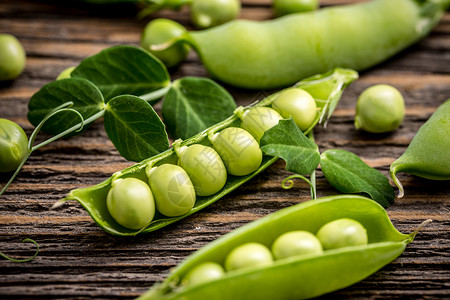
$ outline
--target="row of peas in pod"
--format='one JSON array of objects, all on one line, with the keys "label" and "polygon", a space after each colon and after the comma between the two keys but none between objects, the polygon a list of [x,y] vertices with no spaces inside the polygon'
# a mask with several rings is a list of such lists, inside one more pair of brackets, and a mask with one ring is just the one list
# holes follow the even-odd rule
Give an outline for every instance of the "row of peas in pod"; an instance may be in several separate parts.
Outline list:
[{"label": "row of peas in pod", "polygon": [[257,170],[263,160],[263,155],[259,145],[259,141],[266,131],[277,124],[280,119],[292,117],[301,130],[306,130],[314,121],[317,115],[317,109],[315,101],[310,94],[303,90],[295,88],[290,88],[280,93],[272,103],[272,107],[253,107],[246,110],[238,109],[236,113],[241,121],[241,127],[229,127],[208,137],[212,147],[200,144],[179,147],[179,141],[175,141],[173,146],[178,158],[178,165],[170,164],[164,164],[157,166],[149,165],[146,169],[148,183],[136,178],[120,178],[113,180],[111,188],[107,196],[107,209],[116,222],[129,229],[143,229],[153,220],[156,210],[167,217],[173,217],[185,214],[193,208],[197,196],[210,196],[220,191],[224,186],[227,180],[227,174],[234,176],[245,176]]},{"label": "row of peas in pod", "polygon": [[195,285],[218,279],[225,275],[226,272],[243,269],[268,266],[272,264],[275,260],[287,259],[293,257],[321,255],[324,251],[353,246],[368,245],[368,239],[367,230],[358,221],[348,218],[340,218],[325,224],[314,234],[308,231],[303,230],[289,231],[282,234],[276,238],[272,244],[271,249],[260,243],[252,242],[246,243],[236,247],[228,253],[225,259],[224,267],[216,262],[204,262],[195,267],[186,274],[182,281],[183,286]]}]

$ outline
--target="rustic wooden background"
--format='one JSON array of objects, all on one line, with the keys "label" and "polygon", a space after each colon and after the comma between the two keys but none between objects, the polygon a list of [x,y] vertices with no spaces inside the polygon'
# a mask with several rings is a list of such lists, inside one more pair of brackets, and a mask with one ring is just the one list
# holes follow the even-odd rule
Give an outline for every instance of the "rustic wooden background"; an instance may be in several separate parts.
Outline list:
[{"label": "rustic wooden background", "polygon": [[[240,226],[277,210],[309,199],[307,186],[299,181],[291,191],[284,191],[280,186],[282,179],[289,175],[280,161],[246,185],[199,213],[158,232],[133,238],[118,238],[100,230],[78,203],[71,201],[58,210],[49,210],[53,203],[62,198],[72,189],[100,183],[114,172],[132,164],[121,157],[106,137],[101,119],[81,136],[55,142],[34,153],[6,194],[0,197],[0,251],[18,258],[28,257],[34,250],[31,244],[20,244],[23,238],[32,238],[40,244],[41,252],[32,262],[20,264],[0,259],[0,299],[88,299],[93,298],[116,299],[130,299],[140,295],[156,282],[163,280],[170,269],[198,248]],[[427,38],[383,64],[361,74],[361,78],[347,89],[326,130],[316,129],[316,138],[321,150],[339,148],[354,152],[370,165],[387,175],[390,163],[402,154],[418,129],[439,105],[450,96],[450,13],[449,12]],[[84,6],[74,1],[48,1],[0,0],[0,32],[14,34],[23,44],[27,53],[27,65],[22,75],[12,83],[0,83],[0,117],[16,121],[30,134],[33,129],[26,119],[28,100],[41,86],[55,79],[60,71],[109,46],[120,44],[138,44],[142,30],[150,18],[139,20],[135,17],[137,10],[134,6],[120,7],[100,7]],[[406,195],[387,210],[399,231],[410,232],[424,220],[430,218],[435,220],[423,229],[400,258],[360,283],[323,297],[337,299],[424,298],[422,299],[450,298],[450,252],[449,183],[425,180],[404,174],[399,175],[406,188]],[[402,126],[392,134],[374,135],[357,132],[353,126],[354,109],[357,97],[364,88],[377,83],[395,85],[404,95],[407,107],[405,120]],[[241,18],[261,20],[271,18],[270,0],[244,0]],[[173,79],[188,75],[209,76],[196,57],[193,53],[184,64],[171,72]],[[238,104],[247,104],[261,97],[265,92],[239,90],[226,86],[235,97]],[[170,17],[189,27],[188,11],[184,9],[179,12],[163,11],[153,17]],[[318,196],[337,194],[318,171]],[[356,1],[322,0],[322,6]],[[0,185],[7,181],[9,175],[0,175]],[[49,137],[44,134],[40,134],[38,142]]]}]

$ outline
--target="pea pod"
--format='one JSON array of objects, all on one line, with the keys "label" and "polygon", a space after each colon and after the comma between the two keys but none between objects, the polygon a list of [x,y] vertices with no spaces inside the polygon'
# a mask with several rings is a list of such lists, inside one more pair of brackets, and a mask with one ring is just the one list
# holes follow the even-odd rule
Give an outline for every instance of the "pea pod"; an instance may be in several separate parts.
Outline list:
[{"label": "pea pod", "polygon": [[[66,198],[55,203],[54,208],[69,200],[76,200],[85,208],[94,220],[103,230],[114,235],[129,236],[154,231],[180,220],[196,212],[213,203],[237,188],[261,172],[277,160],[274,156],[264,156],[258,169],[244,176],[228,176],[224,187],[217,193],[207,196],[197,196],[194,207],[187,213],[180,216],[168,217],[156,212],[154,218],[145,228],[138,230],[128,229],[120,225],[113,219],[108,211],[105,199],[115,179],[132,177],[147,182],[146,168],[150,166],[158,166],[164,164],[177,164],[178,156],[173,147],[165,151],[114,174],[106,180],[94,186],[85,188],[72,190]],[[357,73],[351,70],[337,69],[322,75],[301,81],[295,86],[303,89],[311,87],[313,91],[312,96],[321,95],[317,98],[319,110],[316,120],[305,132],[306,133],[312,130],[322,116],[330,113],[330,102],[338,101],[335,95],[340,95],[345,87],[357,78]],[[208,138],[227,127],[240,127],[240,121],[237,112],[225,120],[204,130],[191,138],[176,143],[176,148],[197,144],[212,146]],[[254,106],[270,106],[277,94],[272,94]],[[317,92],[323,83],[322,93]]]},{"label": "pea pod", "polygon": [[[367,277],[395,259],[405,250],[406,245],[413,240],[415,233],[409,235],[400,233],[391,223],[385,209],[367,197],[348,195],[337,195],[306,202],[286,208],[248,224],[214,241],[194,253],[172,271],[164,282],[155,286],[138,299],[144,300],[203,299],[219,300],[236,299],[302,299],[316,297],[351,285]],[[207,261],[223,264],[228,253],[236,247],[245,243],[258,243],[270,247],[277,237],[288,231],[303,230],[316,233],[322,225],[339,218],[351,218],[361,223],[367,229],[369,244],[328,250],[319,255],[307,255],[278,260],[267,266],[238,271],[228,272],[219,279],[194,286],[180,287],[178,282],[193,268]]]},{"label": "pea pod", "polygon": [[235,20],[208,30],[190,32],[177,41],[190,43],[197,52],[208,71],[219,80],[235,86],[256,89],[265,89],[286,86],[311,75],[321,73],[335,67],[351,68],[360,71],[373,66],[387,59],[427,35],[441,17],[445,8],[450,2],[446,0],[375,0],[352,5],[330,7],[308,13],[289,15],[277,19],[260,22],[244,20]]},{"label": "pea pod", "polygon": [[421,177],[433,180],[450,180],[450,98],[437,109],[429,119],[418,131],[403,155],[391,164],[390,169],[390,173],[392,178],[399,189],[399,198],[403,197],[404,193],[403,186],[396,176],[397,172],[406,172]]}]

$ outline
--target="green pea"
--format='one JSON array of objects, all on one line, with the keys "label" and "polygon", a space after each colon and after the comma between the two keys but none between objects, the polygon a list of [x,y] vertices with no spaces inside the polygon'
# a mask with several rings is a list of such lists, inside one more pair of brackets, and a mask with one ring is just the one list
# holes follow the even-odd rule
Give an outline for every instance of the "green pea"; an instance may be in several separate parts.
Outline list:
[{"label": "green pea", "polygon": [[156,203],[156,209],[162,214],[170,217],[183,215],[191,210],[195,203],[196,198],[193,185],[187,173],[180,166],[169,164],[164,164],[160,166],[152,168],[147,168],[146,173],[149,179],[149,183]]},{"label": "green pea", "polygon": [[296,13],[307,12],[316,10],[319,6],[319,0],[273,0],[273,6],[276,16],[281,16],[289,14]]},{"label": "green pea", "polygon": [[201,264],[197,266],[186,274],[183,281],[185,285],[196,285],[214,280],[218,279],[224,276],[225,272],[222,266],[216,263],[212,262],[207,262]]},{"label": "green pea", "polygon": [[177,65],[186,58],[190,48],[186,43],[175,43],[162,50],[152,50],[152,46],[160,45],[166,43],[170,43],[181,36],[186,33],[186,29],[183,26],[172,20],[159,18],[151,21],[146,25],[141,38],[141,46],[145,49],[149,51],[163,62],[168,67],[172,67]]},{"label": "green pea", "polygon": [[364,245],[368,244],[368,238],[366,229],[358,222],[352,219],[346,218],[341,218],[327,223],[320,228],[317,233],[317,236],[325,250],[329,250],[334,249],[351,246]]},{"label": "green pea", "polygon": [[71,76],[72,71],[77,67],[73,66],[70,66],[72,67],[69,67],[65,69],[57,76],[56,80],[64,79],[72,77]]},{"label": "green pea", "polygon": [[392,131],[399,127],[403,120],[405,113],[405,106],[403,97],[399,91],[393,87],[388,85],[380,84],[368,88],[361,94],[357,102],[356,106],[355,125],[356,129],[360,129],[374,133],[380,133]]},{"label": "green pea", "polygon": [[235,248],[230,252],[226,258],[225,263],[225,269],[228,271],[254,267],[259,267],[266,266],[272,264],[273,260],[272,254],[269,249],[265,246],[259,243],[246,243]]},{"label": "green pea", "polygon": [[247,131],[259,142],[261,138],[267,130],[278,124],[279,120],[283,117],[277,112],[273,109],[268,107],[254,107],[244,112],[242,118],[242,122],[241,127]]},{"label": "green pea", "polygon": [[229,174],[237,176],[243,176],[251,173],[259,167],[262,161],[262,152],[259,147],[258,143],[252,135],[243,129],[235,127],[229,127],[211,137],[211,140],[213,147],[218,153],[222,159]]},{"label": "green pea", "polygon": [[153,196],[149,186],[144,182],[135,178],[126,178],[124,179],[118,179],[112,182],[112,186],[107,196],[107,207],[109,212],[116,222],[125,227],[131,229],[141,229],[148,225],[153,219],[155,212],[155,205]]},{"label": "green pea", "polygon": [[314,121],[317,115],[317,106],[315,101],[313,97],[307,92],[301,89],[292,88],[282,91],[276,98],[272,103],[272,107],[277,111],[278,111],[283,118],[288,118],[292,117],[299,128],[304,131],[310,127]]},{"label": "green pea", "polygon": [[226,182],[227,176],[226,169],[218,153],[213,148],[198,144],[195,144],[188,147],[181,147],[178,152],[179,160],[178,164],[187,172],[194,186],[196,195],[201,196],[208,196],[216,193],[222,189]]},{"label": "green pea", "polygon": [[28,139],[26,134],[22,128],[17,124],[7,119],[0,118],[0,173],[13,171],[17,169],[28,152]]},{"label": "green pea", "polygon": [[194,25],[199,28],[207,28],[219,25],[235,19],[240,13],[241,5],[239,0],[193,0],[191,7],[191,19]]},{"label": "green pea", "polygon": [[12,35],[8,34],[0,34],[0,81],[5,80],[10,80],[14,79],[20,75],[25,67],[26,55],[25,51],[23,47],[16,37]]},{"label": "green pea", "polygon": [[283,234],[276,239],[272,246],[272,252],[276,260],[295,256],[311,254],[321,254],[323,251],[321,243],[315,235],[307,231],[302,231],[291,231]]},{"label": "green pea", "polygon": [[396,176],[397,172],[406,172],[421,177],[433,180],[450,180],[450,99],[446,100],[420,128],[402,156],[392,163],[390,167],[390,174],[395,183],[398,187],[400,191],[398,198],[403,197],[404,193],[403,186]]}]

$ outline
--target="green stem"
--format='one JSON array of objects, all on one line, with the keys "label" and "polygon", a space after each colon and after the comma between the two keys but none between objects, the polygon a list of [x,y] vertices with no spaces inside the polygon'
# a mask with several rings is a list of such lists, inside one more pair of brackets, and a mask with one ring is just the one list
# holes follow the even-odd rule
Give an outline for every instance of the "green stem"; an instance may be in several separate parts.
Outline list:
[{"label": "green stem", "polygon": [[[310,175],[310,179],[311,183],[310,188],[311,186],[311,194],[312,200],[315,200],[317,198],[316,181],[316,170],[314,170]],[[313,131],[311,130],[308,134],[308,138],[315,143],[315,140]]]},{"label": "green stem", "polygon": [[2,257],[6,259],[11,261],[20,263],[25,262],[31,261],[33,259],[38,255],[39,251],[39,246],[37,242],[29,238],[25,238],[27,239],[22,240],[22,243],[27,242],[31,242],[35,244],[37,249],[36,248],[36,252],[30,257],[26,259],[15,259],[8,256],[0,252],[0,257]]},{"label": "green stem", "polygon": [[159,99],[160,98],[167,94],[171,87],[171,84],[168,85],[168,86],[152,92],[150,93],[139,96],[142,99],[148,102]]}]

